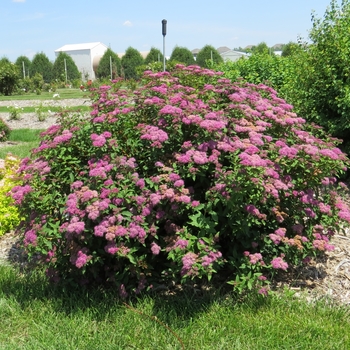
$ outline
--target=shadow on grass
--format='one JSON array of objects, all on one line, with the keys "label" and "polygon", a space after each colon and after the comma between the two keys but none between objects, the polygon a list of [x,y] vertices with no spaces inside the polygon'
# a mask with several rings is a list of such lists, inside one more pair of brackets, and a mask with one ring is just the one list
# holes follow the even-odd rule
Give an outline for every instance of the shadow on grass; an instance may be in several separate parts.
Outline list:
[{"label": "shadow on grass", "polygon": [[215,303],[232,308],[243,303],[250,308],[257,310],[269,304],[269,300],[260,296],[252,297],[239,297],[233,294],[229,287],[224,286],[213,283],[202,288],[198,286],[179,286],[173,289],[147,293],[125,300],[120,299],[118,291],[112,288],[94,287],[68,287],[60,284],[56,285],[48,283],[42,271],[33,270],[26,272],[22,272],[16,267],[0,265],[0,298],[4,297],[14,299],[24,311],[31,307],[33,302],[38,303],[49,304],[53,311],[69,315],[80,314],[87,309],[96,321],[104,320],[112,312],[123,312],[127,309],[145,318],[162,320],[159,323],[178,328],[184,327],[200,314],[205,313]]}]

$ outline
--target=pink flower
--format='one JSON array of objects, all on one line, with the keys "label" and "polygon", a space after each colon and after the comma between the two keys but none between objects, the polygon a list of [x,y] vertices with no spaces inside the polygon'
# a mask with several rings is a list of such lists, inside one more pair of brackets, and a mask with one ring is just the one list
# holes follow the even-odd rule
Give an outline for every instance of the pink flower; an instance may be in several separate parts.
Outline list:
[{"label": "pink flower", "polygon": [[251,254],[249,255],[249,259],[251,264],[255,264],[259,262],[261,259],[262,261],[262,255],[259,253],[254,253],[256,254]]},{"label": "pink flower", "polygon": [[151,244],[151,250],[153,255],[158,255],[160,253],[161,249],[161,247],[155,243],[153,241]]},{"label": "pink flower", "polygon": [[98,147],[102,147],[106,142],[106,138],[102,135],[92,134],[90,137],[93,142],[93,146]]},{"label": "pink flower", "polygon": [[183,266],[181,270],[181,274],[182,276],[186,275],[190,275],[195,274],[195,272],[192,268],[196,261],[198,256],[195,253],[189,252],[182,258],[182,262]]},{"label": "pink flower", "polygon": [[36,245],[37,236],[34,230],[30,230],[25,233],[24,241],[23,242],[25,246],[32,245]]},{"label": "pink flower", "polygon": [[288,264],[286,262],[285,263],[281,257],[276,257],[278,258],[274,258],[271,262],[272,267],[275,269],[281,269],[286,271],[288,267]]},{"label": "pink flower", "polygon": [[183,249],[187,247],[188,245],[188,241],[183,239],[178,239],[175,243],[174,248],[178,248]]},{"label": "pink flower", "polygon": [[274,242],[273,243],[277,245],[280,244],[280,243],[282,239],[282,237],[278,235],[274,234],[269,234],[270,239]]}]

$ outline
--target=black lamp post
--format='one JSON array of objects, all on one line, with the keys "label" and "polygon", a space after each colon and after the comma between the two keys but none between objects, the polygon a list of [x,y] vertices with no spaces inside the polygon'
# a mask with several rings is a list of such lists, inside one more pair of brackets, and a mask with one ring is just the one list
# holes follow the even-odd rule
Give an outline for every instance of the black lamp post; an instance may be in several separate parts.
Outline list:
[{"label": "black lamp post", "polygon": [[163,19],[162,22],[162,27],[163,43],[163,71],[165,71],[165,42],[166,30],[167,20]]}]

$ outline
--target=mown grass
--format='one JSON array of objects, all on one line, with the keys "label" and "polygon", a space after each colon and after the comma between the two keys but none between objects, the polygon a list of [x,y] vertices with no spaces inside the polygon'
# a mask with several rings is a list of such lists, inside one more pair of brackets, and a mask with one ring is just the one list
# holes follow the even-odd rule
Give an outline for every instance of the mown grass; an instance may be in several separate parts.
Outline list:
[{"label": "mown grass", "polygon": [[30,129],[24,128],[26,129],[16,129],[12,130],[9,136],[9,141],[14,143],[13,145],[9,144],[6,146],[0,147],[0,159],[5,159],[6,155],[10,153],[17,156],[21,158],[29,157],[32,149],[38,147],[40,140],[39,135],[44,130],[34,129]]},{"label": "mown grass", "polygon": [[266,297],[255,295],[243,298],[219,291],[196,293],[191,289],[171,295],[160,294],[146,295],[125,303],[119,299],[115,291],[91,290],[81,289],[73,290],[47,285],[41,273],[23,274],[11,266],[0,266],[0,317],[1,321],[0,344],[1,350],[26,349],[101,349],[199,349],[250,349],[350,349],[350,322],[348,309],[322,301],[309,304],[288,294]]},{"label": "mown grass", "polygon": [[83,91],[79,89],[67,88],[68,89],[62,88],[64,89],[58,89],[54,92],[42,92],[39,96],[35,93],[27,93],[19,95],[15,95],[7,96],[0,95],[0,101],[4,101],[25,100],[54,100],[57,99],[52,96],[55,94],[59,94],[59,99],[68,99],[85,98],[89,98],[89,92],[87,91]]}]

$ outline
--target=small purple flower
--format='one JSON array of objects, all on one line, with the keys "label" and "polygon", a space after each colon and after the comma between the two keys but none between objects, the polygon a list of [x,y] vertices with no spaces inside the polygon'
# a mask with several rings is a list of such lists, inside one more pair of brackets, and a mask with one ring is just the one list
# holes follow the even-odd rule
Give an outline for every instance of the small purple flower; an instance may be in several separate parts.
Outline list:
[{"label": "small purple flower", "polygon": [[35,246],[36,244],[37,236],[34,230],[30,230],[25,233],[24,240],[23,242],[25,246],[31,245]]}]

